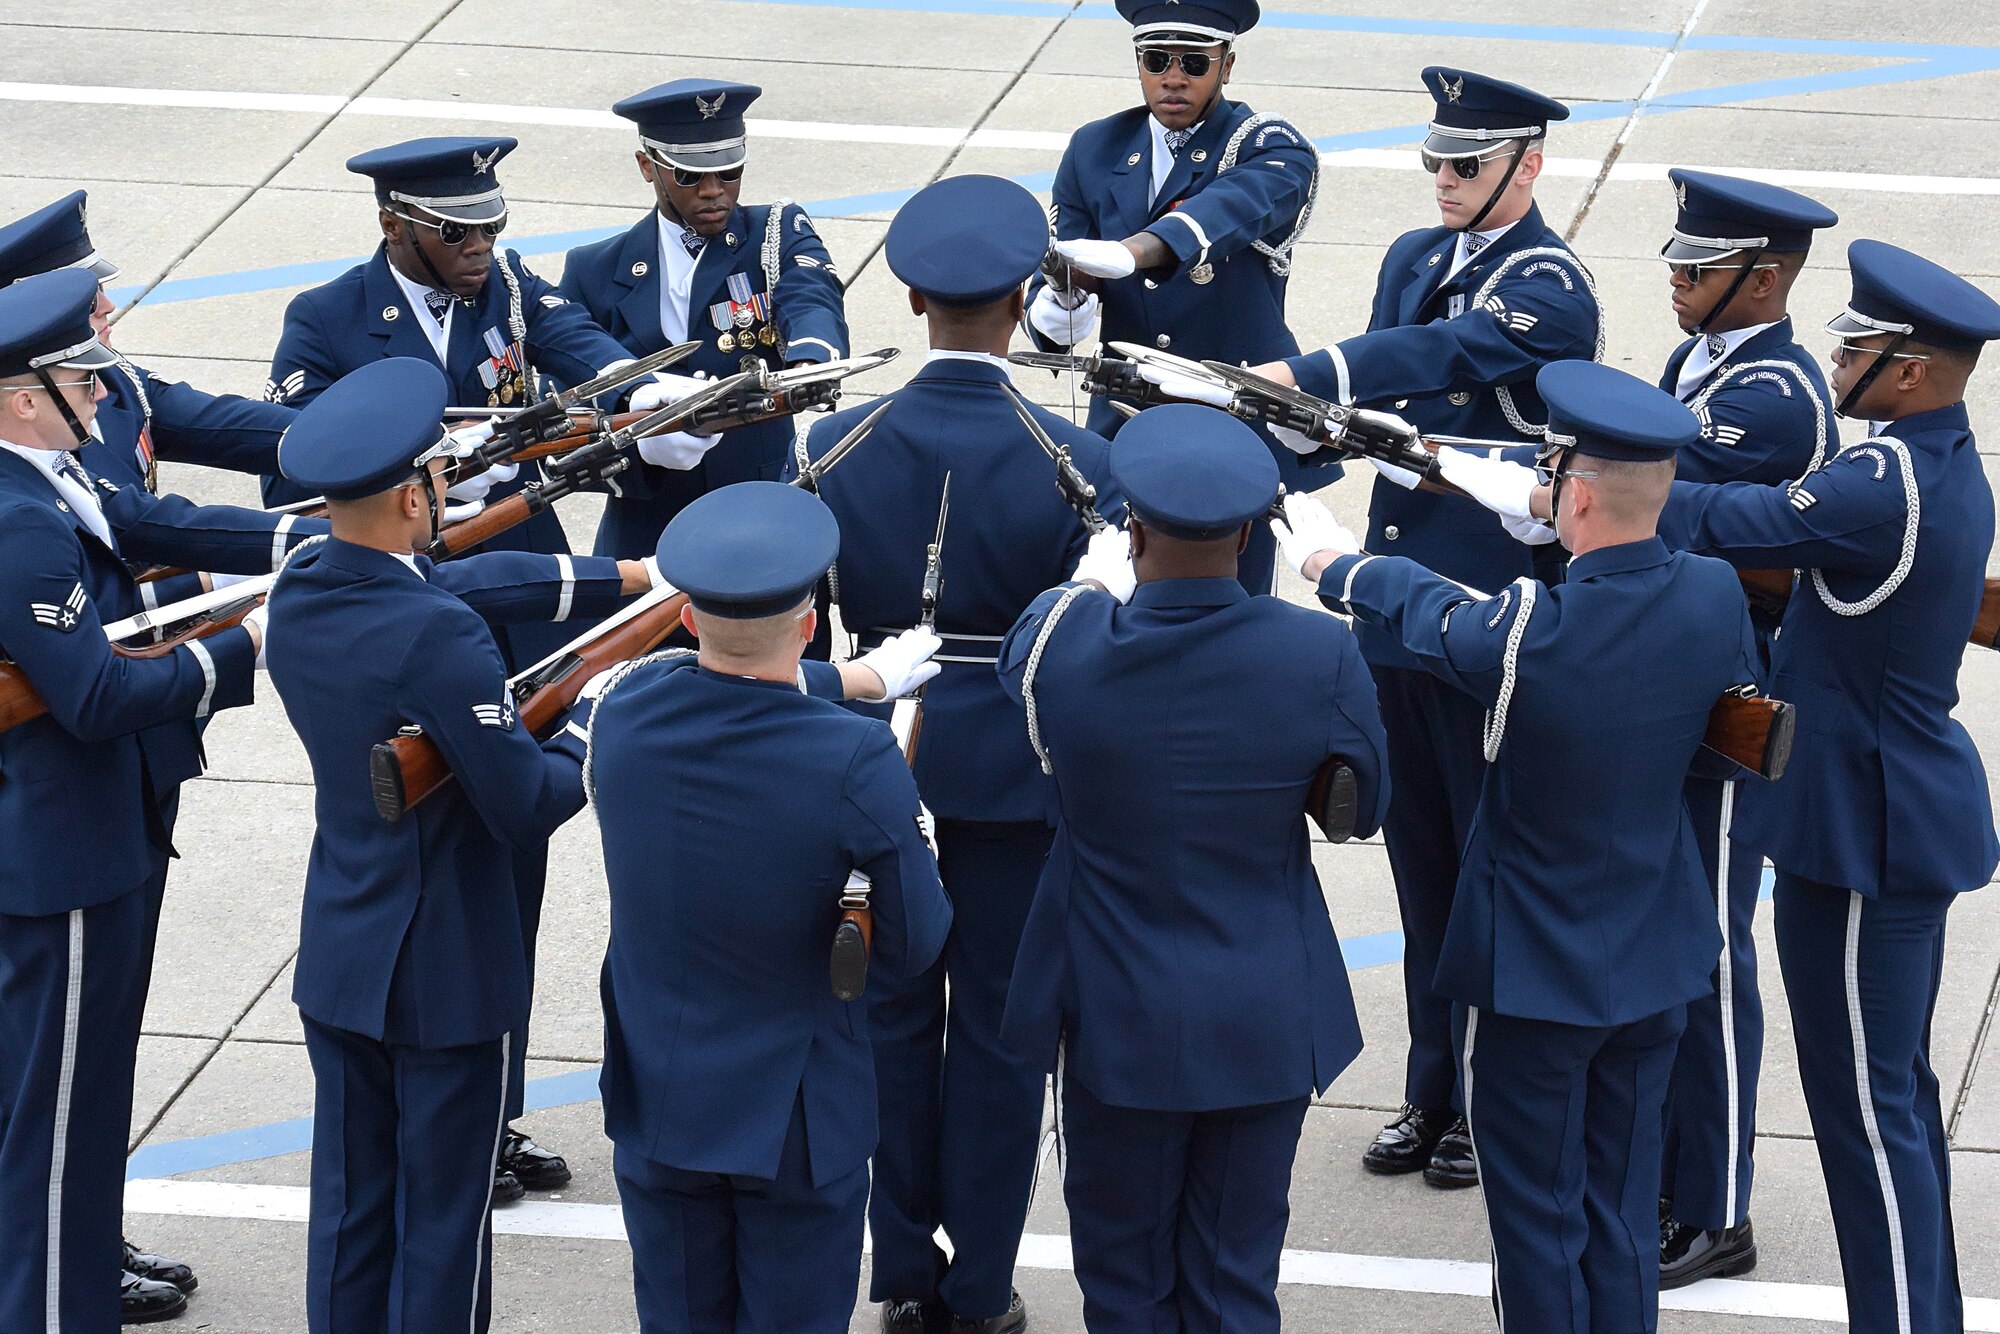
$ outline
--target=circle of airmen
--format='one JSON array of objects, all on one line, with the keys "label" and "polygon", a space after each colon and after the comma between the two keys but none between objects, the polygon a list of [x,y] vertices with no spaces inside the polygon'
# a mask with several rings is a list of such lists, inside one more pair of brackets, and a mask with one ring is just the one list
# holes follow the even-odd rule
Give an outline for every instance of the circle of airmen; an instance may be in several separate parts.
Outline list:
[{"label": "circle of airmen", "polygon": [[[742,203],[754,85],[686,78],[620,100],[650,206],[627,230],[570,251],[554,284],[506,248],[505,137],[419,138],[352,158],[377,202],[375,254],[288,306],[263,401],[209,394],[137,367],[111,345],[111,262],[92,247],[82,191],[0,228],[0,1011],[0,1328],[87,1334],[183,1314],[195,1273],[123,1236],[121,1196],[136,1054],[182,784],[201,773],[206,719],[273,688],[313,767],[316,818],[293,993],[316,1082],[304,1325],[315,1332],[487,1327],[493,1207],[570,1181],[571,1166],[520,1124],[548,836],[594,803],[609,886],[602,1100],[645,1331],[845,1331],[871,1237],[869,1296],[885,1334],[1018,1334],[1034,1322],[1013,1282],[1053,1084],[1074,1267],[1092,1331],[1277,1330],[1279,1263],[1304,1112],[1361,1050],[1361,1029],[1309,842],[1383,832],[1405,935],[1406,1103],[1358,1166],[1483,1195],[1502,1330],[1651,1331],[1661,1289],[1755,1268],[1753,1141],[1764,1028],[1751,926],[1770,863],[1778,958],[1856,1331],[1937,1334],[1962,1325],[1944,1132],[1928,1041],[1950,905],[2000,863],[1983,765],[1951,711],[1966,643],[1994,642],[1993,503],[1962,398],[2000,306],[1965,280],[1884,241],[1854,240],[1830,374],[1798,345],[1787,300],[1830,209],[1777,186],[1677,169],[1662,253],[1680,343],[1653,385],[1608,367],[1595,281],[1534,202],[1561,102],[1479,71],[1431,66],[1423,161],[1439,217],[1389,246],[1365,330],[1307,351],[1286,323],[1293,248],[1318,204],[1318,154],[1298,126],[1225,97],[1255,0],[1123,0],[1143,103],[1075,132],[1044,208],[1012,181],[961,175],[915,192],[884,244],[929,347],[904,387],[800,424],[886,354],[853,354],[837,268],[799,205]],[[259,476],[266,510],[198,505],[158,489],[160,458]],[[1072,372],[1091,395],[1086,425],[1027,401],[1022,367]],[[553,505],[578,489],[605,495],[594,554],[571,553]],[[1352,534],[1309,492],[1372,471],[1368,531]],[[1322,609],[1269,597],[1279,560],[1312,584]]]}]

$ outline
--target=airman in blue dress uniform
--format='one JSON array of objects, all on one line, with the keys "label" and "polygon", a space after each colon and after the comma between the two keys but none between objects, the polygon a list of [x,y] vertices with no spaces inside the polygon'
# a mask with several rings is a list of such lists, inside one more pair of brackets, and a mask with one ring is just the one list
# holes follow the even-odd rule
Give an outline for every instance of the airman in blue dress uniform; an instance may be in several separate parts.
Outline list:
[{"label": "airman in blue dress uniform", "polygon": [[262,626],[228,630],[143,661],[113,655],[102,628],[141,609],[126,558],[263,573],[290,547],[271,515],[222,507],[200,507],[113,481],[80,462],[102,390],[98,377],[119,364],[91,328],[100,290],[94,272],[71,269],[22,278],[0,291],[0,650],[41,694],[49,712],[0,734],[0,977],[0,1232],[0,1328],[106,1334],[121,1322],[172,1318],[195,1283],[187,1267],[141,1260],[119,1283],[122,1165],[129,1134],[135,1060],[179,786],[203,769],[199,722],[214,711],[249,703]]},{"label": "airman in blue dress uniform", "polygon": [[[1047,224],[1032,194],[1012,181],[977,175],[948,178],[923,189],[900,209],[885,240],[886,261],[928,323],[932,352],[858,453],[820,486],[843,534],[832,586],[843,623],[865,647],[919,621],[927,555],[951,481],[951,503],[939,555],[942,589],[935,613],[944,672],[927,690],[915,769],[918,787],[938,822],[939,857],[956,912],[950,941],[937,964],[910,977],[880,979],[870,991],[883,1124],[869,1215],[873,1248],[871,1291],[889,1331],[920,1331],[956,1317],[962,1330],[1005,1331],[1026,1319],[1010,1283],[1034,1176],[1046,1081],[1044,1068],[1001,1043],[1000,1024],[1024,922],[1052,839],[1053,791],[992,668],[999,640],[1038,593],[1066,577],[1084,551],[1088,531],[1057,490],[1057,467],[1018,415],[1027,411],[1085,477],[1106,482],[1105,439],[1019,398],[1003,357],[1022,314],[1024,285],[1047,249]],[[816,457],[879,405],[871,402],[820,421],[801,446],[801,461]],[[940,1226],[952,1240],[949,1264],[933,1238]]]},{"label": "airman in blue dress uniform", "polygon": [[[499,650],[479,614],[425,578],[409,553],[435,530],[441,505],[442,417],[450,386],[430,361],[396,357],[367,366],[317,397],[286,436],[279,461],[292,484],[329,499],[332,537],[288,566],[272,595],[272,679],[313,766],[317,826],[307,876],[294,988],[317,1085],[307,1276],[307,1326],[318,1334],[349,1330],[486,1328],[490,1300],[489,1213],[506,1124],[511,1044],[528,1017],[529,969],[514,881],[517,858],[532,854],[584,802],[577,761],[545,751],[516,721]],[[419,724],[447,757],[457,780],[395,825],[376,815],[367,776],[369,748],[407,723]]]},{"label": "airman in blue dress uniform", "polygon": [[1330,756],[1344,760],[1357,776],[1357,833],[1373,833],[1389,800],[1383,737],[1372,684],[1351,633],[1337,621],[1239,587],[1235,559],[1278,495],[1278,471],[1256,432],[1212,408],[1184,404],[1151,408],[1127,423],[1112,446],[1112,472],[1128,503],[1129,542],[1095,544],[1071,582],[1036,598],[1002,644],[999,669],[1059,790],[1060,825],[1029,919],[1006,1011],[1006,1036],[1057,1075],[1067,1156],[1063,1187],[1088,1328],[1112,1334],[1173,1330],[1278,1331],[1277,1282],[1292,1165],[1310,1095],[1325,1090],[1362,1047],[1345,968],[1312,862],[1305,813],[1308,788]]},{"label": "airman in blue dress uniform", "polygon": [[[1664,247],[1677,323],[1691,336],[1670,356],[1659,386],[1690,406],[1701,423],[1701,437],[1677,456],[1677,478],[1693,482],[1743,481],[1783,486],[1822,464],[1838,438],[1824,375],[1794,336],[1786,301],[1816,233],[1838,223],[1832,209],[1780,187],[1676,167],[1669,173],[1679,207],[1672,234]],[[1758,1249],[1749,1219],[1758,1086],[1764,1031],[1752,926],[1762,884],[1763,850],[1730,837],[1743,782],[1697,775],[1686,790],[1724,937],[1711,992],[1691,1002],[1674,1069],[1663,1154],[1661,1287],[1675,1289],[1704,1277],[1738,1275],[1755,1267]],[[1768,660],[1770,629],[1755,613],[1762,655]]]},{"label": "airman in blue dress uniform", "polygon": [[[1435,105],[1422,157],[1433,178],[1442,224],[1404,234],[1382,262],[1368,331],[1269,369],[1275,377],[1338,403],[1394,409],[1425,433],[1537,442],[1547,417],[1534,386],[1538,368],[1558,360],[1595,357],[1602,349],[1602,326],[1592,278],[1533,202],[1547,128],[1570,114],[1561,103],[1513,83],[1456,68],[1429,67],[1421,78]],[[1381,1173],[1422,1172],[1433,1186],[1464,1187],[1477,1180],[1458,1105],[1449,1002],[1430,988],[1483,770],[1479,755],[1480,705],[1464,690],[1427,672],[1395,635],[1365,620],[1355,628],[1379,686],[1397,793],[1384,828],[1405,934],[1403,969],[1410,1040],[1403,1110],[1364,1154],[1364,1166]],[[1532,570],[1532,555],[1472,500],[1414,490],[1414,475],[1386,468],[1373,484],[1367,544],[1478,588],[1495,588]]]},{"label": "airman in blue dress uniform", "polygon": [[[157,461],[183,462],[253,474],[273,471],[278,439],[296,414],[290,407],[231,395],[211,395],[182,383],[162,379],[113,352],[116,363],[101,374],[107,395],[99,405],[94,432],[102,446],[87,462],[121,486],[138,485],[155,491]],[[87,228],[86,193],[80,190],[0,228],[0,287],[30,275],[67,267],[90,271],[104,289],[119,276],[121,270],[94,247]],[[110,348],[109,318],[114,306],[102,290],[92,319],[100,343]]]},{"label": "airman in blue dress uniform", "polygon": [[1870,435],[1789,486],[1677,484],[1660,526],[1668,542],[1746,566],[1801,570],[1774,647],[1772,693],[1798,705],[1798,735],[1785,778],[1740,803],[1738,838],[1767,852],[1775,868],[1775,927],[1804,1090],[1827,1185],[1844,1272],[1850,1327],[1858,1334],[1937,1334],[1962,1327],[1943,1112],[1928,1049],[1948,912],[1957,894],[1986,886],[2000,858],[1984,766],[1966,730],[1950,714],[1994,536],[1994,503],[1961,399],[1982,347],[2000,336],[2000,302],[1922,257],[1875,240],[1850,246],[1852,297],[1828,328],[1841,339],[1831,382],[1841,415],[1870,422]]},{"label": "airman in blue dress uniform", "polygon": [[[1294,245],[1310,221],[1319,181],[1318,151],[1301,131],[1276,113],[1259,113],[1222,95],[1235,65],[1235,44],[1260,18],[1257,0],[1118,0],[1117,9],[1131,24],[1145,103],[1078,129],[1062,156],[1053,189],[1054,260],[1068,293],[1037,280],[1026,328],[1044,350],[1063,350],[1092,338],[1137,343],[1189,358],[1251,363],[1293,355],[1299,346],[1286,321],[1285,303]],[[1270,590],[1274,555],[1268,534],[1258,525],[1242,562],[1245,587],[1252,593]],[[1108,437],[1123,420],[1107,399],[1092,401],[1088,425]],[[1299,457],[1268,441],[1289,487],[1305,485]],[[1340,475],[1336,464],[1310,470],[1316,487]]]},{"label": "airman in blue dress uniform", "polygon": [[[818,500],[800,489],[753,480],[694,499],[667,527],[657,553],[666,577],[692,599],[682,621],[698,636],[699,655],[669,649],[591,683],[586,776],[602,831],[612,927],[602,982],[606,1027],[602,1098],[634,1264],[641,1329],[651,1334],[837,1334],[848,1329],[859,1277],[870,1156],[876,1148],[875,1084],[866,1000],[840,1001],[829,988],[827,962],[845,885],[864,877],[873,917],[873,978],[921,974],[941,952],[953,913],[921,829],[917,788],[887,725],[803,692],[806,671],[833,669],[799,660],[814,631],[812,593],[842,541],[836,520]],[[899,694],[918,678],[905,674],[882,684]]]},{"label": "airman in blue dress uniform", "polygon": [[1495,1303],[1502,1329],[1583,1333],[1655,1329],[1661,1116],[1687,1002],[1706,993],[1721,941],[1683,788],[1716,700],[1726,691],[1759,681],[1754,633],[1733,572],[1720,562],[1670,550],[1654,529],[1679,453],[1699,439],[1695,415],[1663,392],[1609,367],[1576,360],[1547,367],[1536,378],[1557,485],[1556,525],[1574,558],[1564,583],[1550,588],[1524,576],[1485,597],[1411,560],[1367,555],[1311,497],[1288,499],[1284,548],[1330,606],[1396,634],[1425,668],[1458,685],[1483,706],[1486,770],[1433,985],[1456,1005],[1465,1107],[1494,1248]]},{"label": "airman in blue dress uniform", "polygon": [[[690,339],[703,345],[676,369],[716,377],[734,374],[750,359],[772,367],[825,362],[848,355],[843,284],[805,209],[788,200],[748,207],[737,202],[749,151],[744,116],[763,90],[753,84],[682,78],[625,98],[611,109],[638,125],[638,171],[652,190],[657,206],[625,233],[569,251],[560,289],[638,357]],[[782,419],[727,431],[695,468],[676,471],[648,465],[614,479],[595,543],[598,554],[628,557],[649,556],[668,520],[693,498],[732,481],[776,479],[791,450],[793,425]]]},{"label": "airman in blue dress uniform", "polygon": [[[267,390],[274,401],[303,408],[350,371],[387,357],[411,357],[436,362],[448,377],[452,406],[523,406],[535,388],[536,371],[562,384],[579,384],[631,356],[582,309],[526,267],[517,254],[496,247],[509,215],[496,167],[518,141],[498,138],[421,138],[361,154],[347,162],[348,169],[373,181],[384,240],[372,258],[322,286],[300,293],[289,303]],[[570,550],[557,515],[546,511],[487,543],[485,549],[565,553]],[[508,669],[526,667],[567,641],[565,633],[540,626],[518,625],[495,630]],[[510,466],[453,486],[452,500],[502,499],[527,481]],[[267,505],[309,499],[312,493],[275,474],[263,480]]]}]

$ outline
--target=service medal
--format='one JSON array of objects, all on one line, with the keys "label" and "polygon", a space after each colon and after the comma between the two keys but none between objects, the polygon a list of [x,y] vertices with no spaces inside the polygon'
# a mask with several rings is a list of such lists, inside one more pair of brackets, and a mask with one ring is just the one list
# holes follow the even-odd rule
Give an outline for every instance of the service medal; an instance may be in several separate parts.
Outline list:
[{"label": "service medal", "polygon": [[1198,285],[1206,285],[1214,279],[1215,273],[1213,266],[1207,263],[1203,263],[1194,267],[1189,274],[1191,280]]},{"label": "service medal", "polygon": [[767,324],[761,330],[758,336],[758,341],[767,348],[775,345],[776,337],[774,328]]},{"label": "service medal", "polygon": [[709,316],[712,326],[720,332],[728,332],[731,327],[731,304],[726,301],[712,304],[709,308]]},{"label": "service medal", "polygon": [[495,407],[499,405],[499,400],[496,392],[489,391],[486,402],[487,407]]},{"label": "service medal", "polygon": [[726,354],[734,351],[736,346],[736,340],[731,333],[723,332],[717,340],[717,349]]},{"label": "service medal", "polygon": [[499,392],[500,401],[502,405],[510,405],[514,402],[516,395],[515,384],[511,378],[502,383]]}]

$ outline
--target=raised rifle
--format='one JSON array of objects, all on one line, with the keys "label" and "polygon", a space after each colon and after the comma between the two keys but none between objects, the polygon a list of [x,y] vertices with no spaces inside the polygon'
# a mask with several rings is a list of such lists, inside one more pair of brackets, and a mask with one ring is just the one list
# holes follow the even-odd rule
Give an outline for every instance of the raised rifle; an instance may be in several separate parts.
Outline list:
[{"label": "raised rifle", "polygon": [[[544,740],[584,686],[599,671],[653,649],[675,630],[685,597],[664,586],[649,593],[554,654],[511,678],[508,684],[521,722],[536,738]],[[417,726],[405,726],[394,738],[375,744],[370,755],[371,787],[378,815],[393,824],[452,777],[442,750]],[[867,436],[891,403],[884,402],[791,483],[809,490]]]},{"label": "raised rifle", "polygon": [[[872,938],[871,884],[867,876],[855,870],[849,876],[840,900],[841,914],[837,924],[829,959],[829,978],[834,996],[845,1003],[857,1000],[865,989]],[[927,549],[925,570],[920,595],[919,627],[934,632],[942,584],[941,550],[949,511],[950,472],[943,483],[936,534]],[[907,764],[914,767],[922,726],[922,686],[916,692],[893,702],[890,726]]]},{"label": "raised rifle", "polygon": [[1110,526],[1096,508],[1097,492],[1095,487],[1076,467],[1066,445],[1058,445],[1035,418],[1028,404],[1010,385],[1006,388],[1017,415],[1038,445],[1055,465],[1057,489],[1063,500],[1077,515],[1092,534],[1104,531]]}]

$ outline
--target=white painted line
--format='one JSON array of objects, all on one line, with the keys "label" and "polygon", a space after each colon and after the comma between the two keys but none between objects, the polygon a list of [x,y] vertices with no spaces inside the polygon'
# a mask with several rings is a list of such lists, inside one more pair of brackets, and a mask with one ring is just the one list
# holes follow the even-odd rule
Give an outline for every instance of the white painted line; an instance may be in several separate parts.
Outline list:
[{"label": "white painted line", "polygon": [[[166,89],[0,81],[0,101],[143,106],[329,115],[340,111],[359,116],[487,122],[503,126],[546,125],[631,132],[631,123],[602,110],[386,97],[345,98],[337,95]],[[1071,137],[1064,132],[761,119],[749,118],[746,126],[753,137],[798,141],[946,147],[968,147],[1060,152]],[[2000,178],[1680,164],[1620,163],[1613,164],[1609,181],[1664,181],[1670,164],[1741,176],[1787,187],[1933,195],[2000,195]],[[1352,149],[1324,153],[1321,160],[1332,169],[1420,170],[1414,149]],[[1601,159],[1553,157],[1546,159],[1544,172],[1557,177],[1594,179],[1602,169]]]},{"label": "white painted line", "polygon": [[[1289,1285],[1466,1297],[1485,1301],[1489,1293],[1490,1269],[1483,1263],[1286,1249],[1281,1259],[1280,1282]],[[306,1187],[242,1184],[160,1178],[126,1182],[124,1204],[127,1213],[302,1223],[307,1219],[309,1191]],[[1765,1318],[1846,1323],[1843,1289],[1830,1285],[1724,1280],[1710,1280],[1661,1296],[1662,1309]],[[621,1210],[612,1205],[526,1201],[493,1211],[493,1227],[497,1234],[622,1242],[626,1239]],[[1068,1237],[1031,1233],[1022,1239],[1017,1264],[1030,1269],[1065,1271],[1074,1269]],[[2000,1299],[1968,1298],[1965,1302],[1966,1330],[1978,1334],[2000,1334]]]}]

